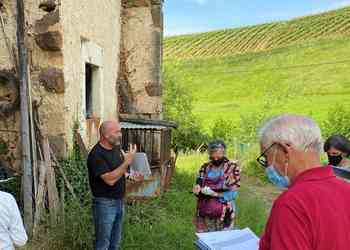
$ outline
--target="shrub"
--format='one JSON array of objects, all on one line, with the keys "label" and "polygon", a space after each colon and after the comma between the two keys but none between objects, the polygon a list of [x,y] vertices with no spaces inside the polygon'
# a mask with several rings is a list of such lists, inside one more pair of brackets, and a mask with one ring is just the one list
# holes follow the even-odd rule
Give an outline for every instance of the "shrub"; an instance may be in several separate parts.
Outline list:
[{"label": "shrub", "polygon": [[164,74],[163,113],[165,119],[171,120],[177,123],[179,127],[173,132],[172,143],[177,150],[184,151],[195,149],[204,142],[207,141],[207,135],[201,130],[201,126],[200,122],[196,116],[192,113],[193,105],[192,107],[193,98],[189,91],[184,87],[180,85],[176,78],[165,71]]},{"label": "shrub", "polygon": [[323,134],[324,138],[326,138],[334,134],[341,134],[347,137],[348,138],[350,138],[350,109],[344,105],[340,104],[336,104],[333,109],[332,107],[329,112],[327,119],[321,124],[323,129]]}]

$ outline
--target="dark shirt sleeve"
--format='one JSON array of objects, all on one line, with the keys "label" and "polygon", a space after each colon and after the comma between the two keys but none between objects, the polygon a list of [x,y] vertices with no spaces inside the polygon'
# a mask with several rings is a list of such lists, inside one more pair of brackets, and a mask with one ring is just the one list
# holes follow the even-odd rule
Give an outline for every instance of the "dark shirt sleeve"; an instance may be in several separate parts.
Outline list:
[{"label": "dark shirt sleeve", "polygon": [[311,236],[311,231],[308,219],[302,212],[297,209],[285,204],[276,206],[272,209],[270,217],[266,228],[265,233],[260,242],[260,250],[309,250],[313,249],[310,238]]},{"label": "dark shirt sleeve", "polygon": [[95,153],[93,156],[89,157],[88,161],[89,161],[88,163],[92,176],[95,177],[95,178],[100,176],[111,171],[110,167],[104,159],[99,154]]}]

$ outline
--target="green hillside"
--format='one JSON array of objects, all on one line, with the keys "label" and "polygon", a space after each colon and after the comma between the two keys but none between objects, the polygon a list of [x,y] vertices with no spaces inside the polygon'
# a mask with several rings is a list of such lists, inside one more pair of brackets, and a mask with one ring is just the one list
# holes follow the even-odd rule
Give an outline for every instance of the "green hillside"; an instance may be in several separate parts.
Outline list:
[{"label": "green hillside", "polygon": [[345,36],[350,34],[350,7],[340,9],[320,14],[296,19],[290,21],[271,23],[235,29],[229,29],[189,35],[185,35],[169,37],[165,39],[164,48],[164,56],[167,58],[186,58],[201,57],[224,56],[232,55],[249,52],[254,52],[274,49],[306,41],[320,38]]},{"label": "green hillside", "polygon": [[239,122],[245,114],[265,112],[274,114],[283,113],[296,113],[310,115],[321,123],[335,104],[350,105],[350,36],[346,35],[350,32],[350,7],[339,10],[280,23],[268,24],[252,27],[169,38],[165,42],[165,71],[191,92],[194,97],[194,112],[204,123],[204,127],[209,130],[216,120],[221,117]]}]

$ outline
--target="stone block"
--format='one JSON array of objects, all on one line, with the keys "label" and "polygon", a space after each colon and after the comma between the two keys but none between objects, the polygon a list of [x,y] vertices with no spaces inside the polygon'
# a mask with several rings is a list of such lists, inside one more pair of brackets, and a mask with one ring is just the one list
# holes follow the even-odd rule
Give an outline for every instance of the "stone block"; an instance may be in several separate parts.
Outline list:
[{"label": "stone block", "polygon": [[63,44],[63,40],[62,35],[60,32],[56,31],[52,31],[48,32],[42,33],[35,35],[35,39],[36,43],[42,50],[51,51],[60,51],[62,48]]},{"label": "stone block", "polygon": [[39,75],[39,82],[44,86],[47,91],[51,92],[60,93],[64,93],[65,89],[64,76],[63,72],[61,69],[53,68],[45,68],[47,69],[42,69],[42,70]]},{"label": "stone block", "polygon": [[35,22],[34,29],[36,33],[43,33],[47,32],[50,26],[54,25],[60,21],[60,16],[58,8],[56,11],[52,12],[49,13],[45,15],[40,19]]}]

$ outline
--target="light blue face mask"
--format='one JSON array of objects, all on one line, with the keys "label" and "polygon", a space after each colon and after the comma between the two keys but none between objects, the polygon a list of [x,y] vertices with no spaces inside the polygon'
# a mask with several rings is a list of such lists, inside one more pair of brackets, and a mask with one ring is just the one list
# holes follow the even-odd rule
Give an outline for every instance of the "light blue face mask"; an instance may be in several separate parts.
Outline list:
[{"label": "light blue face mask", "polygon": [[265,172],[269,180],[276,186],[282,189],[288,188],[290,184],[290,181],[288,176],[284,176],[280,175],[273,165],[271,165],[266,168]]}]

